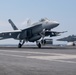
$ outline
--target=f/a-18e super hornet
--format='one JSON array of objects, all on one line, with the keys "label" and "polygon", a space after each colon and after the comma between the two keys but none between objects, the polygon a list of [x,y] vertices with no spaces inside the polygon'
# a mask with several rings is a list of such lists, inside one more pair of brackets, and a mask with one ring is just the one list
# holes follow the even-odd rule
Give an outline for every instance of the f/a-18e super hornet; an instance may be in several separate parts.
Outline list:
[{"label": "f/a-18e super hornet", "polygon": [[[42,41],[44,42],[44,37],[46,36],[50,36],[50,37],[54,36],[58,36],[60,33],[64,33],[65,32],[60,32],[52,31],[50,30],[58,26],[59,24],[60,23],[56,21],[52,21],[45,18],[44,18],[39,21],[28,26],[27,27],[27,28],[21,30],[17,28],[15,24],[11,21],[11,19],[8,20],[14,30],[12,31],[1,32],[0,35],[0,40],[12,38],[18,40],[19,40],[18,48],[21,48],[24,43],[28,41],[31,42],[36,42],[37,45],[40,49],[41,47],[41,42],[37,41],[42,38],[43,40]],[[29,24],[29,21],[26,22]]]},{"label": "f/a-18e super hornet", "polygon": [[76,40],[76,36],[75,35],[72,35],[62,38],[56,40],[61,41],[67,41],[69,43],[66,45],[70,45],[75,46]]}]

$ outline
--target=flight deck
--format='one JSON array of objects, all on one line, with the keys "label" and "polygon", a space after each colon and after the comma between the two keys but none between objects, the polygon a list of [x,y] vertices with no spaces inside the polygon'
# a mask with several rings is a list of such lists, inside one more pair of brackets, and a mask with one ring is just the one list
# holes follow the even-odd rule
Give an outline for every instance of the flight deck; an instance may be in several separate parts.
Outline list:
[{"label": "flight deck", "polygon": [[0,47],[0,75],[76,75],[76,46],[72,47],[74,46],[70,46],[62,47],[60,46],[56,47],[58,46],[52,47],[46,47],[48,46],[43,47],[40,49],[35,46],[31,47],[33,46],[29,46],[20,48],[14,47]]}]

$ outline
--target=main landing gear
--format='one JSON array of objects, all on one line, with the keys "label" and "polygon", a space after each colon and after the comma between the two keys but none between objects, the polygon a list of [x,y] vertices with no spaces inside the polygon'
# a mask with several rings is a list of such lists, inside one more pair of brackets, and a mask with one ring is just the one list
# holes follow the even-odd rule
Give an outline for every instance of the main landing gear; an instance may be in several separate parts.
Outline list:
[{"label": "main landing gear", "polygon": [[25,42],[25,40],[20,40],[19,45],[18,43],[18,48],[21,48]]},{"label": "main landing gear", "polygon": [[73,46],[75,46],[75,43],[73,41]]},{"label": "main landing gear", "polygon": [[20,42],[18,45],[18,48],[21,48],[22,46],[22,44]]}]

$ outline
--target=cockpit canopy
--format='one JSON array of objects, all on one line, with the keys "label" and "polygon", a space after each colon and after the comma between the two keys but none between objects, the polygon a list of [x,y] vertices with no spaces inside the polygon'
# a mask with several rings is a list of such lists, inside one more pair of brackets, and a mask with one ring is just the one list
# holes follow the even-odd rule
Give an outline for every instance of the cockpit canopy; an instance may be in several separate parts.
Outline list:
[{"label": "cockpit canopy", "polygon": [[39,20],[40,22],[49,21],[49,19],[45,18],[41,18],[43,19]]}]

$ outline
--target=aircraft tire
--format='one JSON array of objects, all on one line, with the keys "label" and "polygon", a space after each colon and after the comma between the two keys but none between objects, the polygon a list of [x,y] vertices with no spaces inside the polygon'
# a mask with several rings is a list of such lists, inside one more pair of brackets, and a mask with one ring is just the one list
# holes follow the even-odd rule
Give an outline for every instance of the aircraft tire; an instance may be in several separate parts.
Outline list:
[{"label": "aircraft tire", "polygon": [[41,44],[39,42],[38,47],[39,48],[41,48]]},{"label": "aircraft tire", "polygon": [[19,42],[18,48],[21,48],[22,46]]},{"label": "aircraft tire", "polygon": [[73,43],[73,46],[75,46],[75,43]]}]

